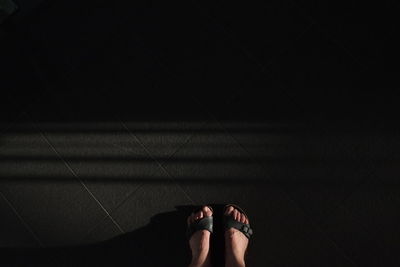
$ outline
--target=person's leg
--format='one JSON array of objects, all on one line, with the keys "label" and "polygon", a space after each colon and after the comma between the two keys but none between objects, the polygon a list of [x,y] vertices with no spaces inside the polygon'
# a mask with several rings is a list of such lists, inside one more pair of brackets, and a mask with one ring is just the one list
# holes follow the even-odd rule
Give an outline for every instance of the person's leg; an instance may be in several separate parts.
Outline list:
[{"label": "person's leg", "polygon": [[[211,233],[206,230],[202,230],[194,233],[190,238],[189,243],[192,253],[192,260],[189,267],[207,267],[211,266],[209,249],[210,247],[210,237]],[[189,224],[193,223],[195,220],[199,220],[204,217],[212,216],[212,212],[209,208],[205,206],[199,212],[193,213],[188,217],[187,222]]]},{"label": "person's leg", "polygon": [[[237,229],[232,228],[225,231],[225,263],[226,267],[245,267],[245,254],[249,241],[247,237]],[[236,220],[247,224],[249,223],[248,218],[238,210],[231,206],[225,210],[225,215],[231,216]]]}]

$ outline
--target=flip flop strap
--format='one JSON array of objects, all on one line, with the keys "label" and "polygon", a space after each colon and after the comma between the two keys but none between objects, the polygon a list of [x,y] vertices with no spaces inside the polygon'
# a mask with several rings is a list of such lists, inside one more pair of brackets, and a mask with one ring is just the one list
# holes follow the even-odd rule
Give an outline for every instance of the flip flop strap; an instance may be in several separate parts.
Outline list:
[{"label": "flip flop strap", "polygon": [[253,233],[253,231],[249,224],[245,224],[235,220],[230,216],[225,216],[225,230],[227,230],[231,228],[234,228],[238,230],[244,234],[247,238],[250,238]]},{"label": "flip flop strap", "polygon": [[212,233],[213,233],[213,218],[212,216],[208,216],[196,221],[189,225],[189,226],[187,229],[187,235],[189,239],[195,232],[202,230],[207,230]]}]

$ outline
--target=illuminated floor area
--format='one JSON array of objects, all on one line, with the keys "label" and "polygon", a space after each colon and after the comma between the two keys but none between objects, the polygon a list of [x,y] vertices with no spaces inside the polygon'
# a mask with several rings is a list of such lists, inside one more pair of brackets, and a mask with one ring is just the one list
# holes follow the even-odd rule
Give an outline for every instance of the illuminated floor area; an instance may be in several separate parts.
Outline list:
[{"label": "illuminated floor area", "polygon": [[[393,241],[399,233],[397,221],[400,199],[397,177],[391,176],[399,171],[397,165],[399,144],[396,132],[378,125],[368,132],[366,126],[342,123],[319,125],[317,129],[309,124],[246,123],[134,122],[83,124],[47,124],[27,121],[10,126],[1,136],[1,188],[1,210],[2,214],[1,245],[9,247],[43,247],[90,244],[122,236],[107,243],[76,249],[71,255],[86,255],[88,261],[109,260],[112,254],[105,258],[98,256],[98,251],[113,250],[123,262],[139,262],[150,265],[159,263],[160,259],[147,256],[152,253],[164,255],[167,265],[187,262],[188,257],[185,236],[185,217],[191,210],[191,205],[237,203],[249,213],[255,232],[250,248],[249,261],[255,263],[266,262],[271,264],[304,265],[312,259],[316,265],[326,262],[327,266],[354,266],[366,259],[365,253],[374,253],[373,259],[382,262],[387,255],[396,255],[397,244]],[[170,243],[169,255],[158,251]],[[57,261],[64,257],[49,257]]]},{"label": "illuminated floor area", "polygon": [[[274,0],[250,4],[203,1],[119,1],[85,0],[74,6],[70,1],[18,0],[19,11],[0,27],[0,266],[102,266],[183,266],[188,263],[189,252],[185,238],[185,222],[194,205],[213,204],[217,213],[225,203],[235,203],[247,210],[255,233],[250,244],[248,259],[251,266],[399,266],[400,215],[400,185],[398,181],[400,153],[399,100],[393,92],[399,89],[397,29],[394,21],[398,16],[399,4],[392,0],[380,6],[364,2],[363,11],[357,3],[336,7],[296,0]],[[215,236],[216,259],[223,255],[218,230]]]}]

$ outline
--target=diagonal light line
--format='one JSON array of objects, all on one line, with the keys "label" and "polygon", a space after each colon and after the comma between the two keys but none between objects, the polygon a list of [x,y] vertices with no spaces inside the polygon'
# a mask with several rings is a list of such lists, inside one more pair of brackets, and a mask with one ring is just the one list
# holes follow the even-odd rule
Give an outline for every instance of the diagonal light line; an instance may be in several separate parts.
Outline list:
[{"label": "diagonal light line", "polygon": [[181,186],[180,184],[176,182],[176,181],[173,177],[159,161],[155,158],[154,158],[150,152],[140,139],[129,129],[123,121],[119,120],[122,125],[127,131],[142,147],[153,161],[157,163],[158,167],[165,172],[170,180],[174,182],[175,186],[176,184],[184,194],[189,201],[193,204],[195,204],[195,202],[187,193]]},{"label": "diagonal light line", "polygon": [[[111,215],[117,211],[129,198],[141,188],[142,188],[144,184],[142,183],[140,184],[139,184],[137,188],[129,193],[126,197],[117,204],[116,205],[110,212]],[[89,236],[97,227],[103,223],[103,222],[108,216],[109,215],[105,215],[96,225],[87,231],[86,236]]]},{"label": "diagonal light line", "polygon": [[[118,210],[121,206],[139,190],[145,184],[141,183],[136,189],[131,192],[121,201],[114,207],[112,211],[110,211],[110,214],[112,214]],[[187,137],[185,141],[172,153],[167,157],[167,160],[171,158],[186,144],[193,138],[194,134],[192,134],[188,137]],[[96,224],[93,228],[88,231],[86,235],[87,236],[97,228],[108,216],[107,215],[103,217],[100,222]],[[118,148],[122,148],[125,149],[127,148],[118,146]],[[145,144],[139,144],[142,146]]]},{"label": "diagonal light line", "polygon": [[[130,198],[145,184],[141,183],[136,189],[131,192],[121,201],[114,207],[112,211],[110,211],[110,214],[113,214],[117,210]],[[179,150],[193,138],[194,134],[191,134],[190,136],[186,138],[186,139],[174,152],[170,154],[167,158],[168,159],[172,158]],[[96,229],[108,216],[107,215],[103,217],[100,222],[95,225],[92,229],[90,229],[86,235],[88,235]],[[126,149],[127,148],[118,146],[118,148],[122,148]],[[139,145],[143,146],[143,144],[141,144]]]},{"label": "diagonal light line", "polygon": [[123,233],[125,232],[119,224],[118,224],[107,210],[98,199],[91,191],[82,180],[78,178],[80,182],[82,185],[86,190],[98,204],[103,210],[111,220],[114,223],[121,233]]},{"label": "diagonal light line", "polygon": [[7,204],[12,210],[17,217],[23,225],[39,244],[42,247],[44,247],[44,245],[42,241],[40,239],[35,233],[32,229],[25,221],[19,213],[15,208],[9,201],[4,194],[0,191],[0,194],[3,199],[4,199]]},{"label": "diagonal light line", "polygon": [[[145,184],[141,183],[136,189],[131,192],[122,200],[114,207],[112,211],[110,211],[110,214],[113,214],[117,210],[130,198]],[[171,158],[186,144],[193,138],[194,134],[191,134],[191,135],[187,137],[185,141],[172,153],[167,157],[167,160]],[[100,221],[99,223],[98,223],[92,228],[87,232],[86,236],[87,236],[97,228],[108,216],[106,214]],[[130,150],[124,147],[118,146],[114,144],[112,144],[119,148],[121,148],[130,151]],[[138,143],[142,146],[144,145],[142,144]]]},{"label": "diagonal light line", "polygon": [[125,233],[121,227],[114,219],[103,205],[98,199],[91,191],[86,185],[79,177],[76,173],[70,166],[68,163],[61,155],[58,151],[43,133],[40,128],[39,129],[35,122],[34,124],[35,126],[38,130],[46,142],[52,149],[57,156],[64,164],[71,173],[80,183],[89,194],[106,214],[112,221],[121,232],[121,233]]},{"label": "diagonal light line", "polygon": [[193,139],[194,135],[195,134],[191,134],[191,135],[187,137],[185,141],[178,146],[175,151],[168,156],[166,160],[169,160],[170,159],[179,151],[187,144]]}]

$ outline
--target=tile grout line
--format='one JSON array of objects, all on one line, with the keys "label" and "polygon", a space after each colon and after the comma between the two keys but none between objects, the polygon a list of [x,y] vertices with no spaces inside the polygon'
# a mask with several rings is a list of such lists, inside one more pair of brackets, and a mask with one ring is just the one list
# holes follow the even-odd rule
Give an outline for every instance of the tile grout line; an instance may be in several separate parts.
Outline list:
[{"label": "tile grout line", "polygon": [[[344,249],[343,249],[330,237],[319,227],[317,223],[315,223],[305,211],[299,206],[285,190],[281,190],[281,192],[287,196],[289,201],[293,203],[298,210],[307,218],[314,228],[314,229],[318,231],[325,236],[326,239],[330,242],[341,252],[344,257],[350,261],[353,265],[358,266],[358,265],[353,259],[349,257]],[[230,136],[241,149],[245,151],[248,155],[253,156],[253,154],[251,153],[229,132],[226,129],[213,114],[206,111],[212,118],[221,128],[225,133],[226,134]],[[264,169],[263,165],[261,167]]]},{"label": "tile grout line", "polygon": [[[59,153],[52,144],[43,133],[39,127],[34,123],[35,126],[40,132],[45,141],[49,144],[52,149],[63,162],[66,167],[79,182],[100,207],[106,214],[106,218],[108,216],[121,233],[124,233],[124,230],[122,228],[114,219],[98,199],[78,176],[65,160]],[[32,57],[29,57],[32,67],[36,73],[36,75],[41,83],[46,85],[44,87],[45,92],[48,92],[47,87],[48,89],[48,82],[47,80],[43,78],[43,74],[40,69],[40,67],[36,64]]]},{"label": "tile grout line", "polygon": [[[374,172],[371,168],[367,172],[368,177],[362,180],[355,188],[334,207],[328,210],[327,214],[333,213],[335,211],[342,207],[344,203],[345,202],[349,199],[355,194],[357,193],[362,186],[369,183],[370,181],[375,180]],[[335,241],[332,238],[316,221],[310,218],[309,219],[314,226],[316,228],[338,249],[342,252],[344,256],[350,260],[357,266],[359,266],[349,255],[348,257],[347,251],[343,248]],[[306,214],[308,218],[309,216],[306,212],[302,209],[305,215]],[[360,226],[367,232],[364,225]],[[344,208],[347,210],[346,206]]]},{"label": "tile grout line", "polygon": [[128,132],[142,147],[146,152],[151,159],[157,163],[158,167],[162,169],[167,175],[170,180],[174,182],[175,185],[177,185],[187,198],[193,204],[195,204],[195,202],[187,193],[177,182],[173,177],[158,160],[153,157],[150,152],[147,148],[141,141],[126,125],[123,121],[119,120],[121,124]]},{"label": "tile grout line", "polygon": [[[309,219],[314,228],[324,236],[337,250],[339,252],[351,263],[355,266],[359,266],[355,260],[350,257],[345,249],[343,248],[326,233],[314,220]],[[308,214],[307,217],[309,217]]]},{"label": "tile grout line", "polygon": [[7,204],[13,211],[13,213],[17,216],[19,220],[23,225],[39,244],[42,247],[44,247],[44,244],[36,234],[33,230],[25,221],[19,213],[15,208],[9,201],[3,193],[3,192],[0,191],[0,194]]},{"label": "tile grout line", "polygon": [[[303,215],[307,218],[314,228],[324,235],[326,239],[330,242],[341,252],[343,256],[356,266],[359,266],[354,260],[347,255],[346,251],[339,246],[330,236],[326,234],[316,222],[310,218],[310,217],[304,210],[304,209],[299,206],[296,202],[286,191],[287,190],[281,190],[281,192],[287,196],[290,202],[292,202]],[[252,155],[252,153],[245,148],[231,133],[227,132],[225,128],[217,121],[220,125],[226,132],[226,133],[230,135],[240,147],[250,155]],[[262,166],[264,170],[264,168],[262,165],[261,168]]]},{"label": "tile grout line", "polygon": [[156,162],[159,167],[160,168],[168,175],[169,179],[175,183],[182,191],[185,195],[193,204],[195,203],[194,201],[187,193],[176,181],[172,176],[159,161],[152,156],[150,152],[140,139],[128,128],[124,122],[120,120],[120,122],[122,125],[128,132],[142,147],[146,152],[151,159]]},{"label": "tile grout line", "polygon": [[[141,183],[135,190],[131,192],[120,202],[114,207],[112,211],[110,211],[110,214],[112,214],[120,207],[140,189],[143,185],[143,183]],[[173,157],[180,149],[192,139],[194,135],[192,134],[172,153],[166,158],[169,159]],[[86,235],[88,235],[98,227],[108,216],[107,215],[103,217],[100,222],[96,224],[93,228],[88,231]],[[117,148],[121,148],[123,147],[119,147]]]},{"label": "tile grout line", "polygon": [[[330,242],[341,252],[343,256],[356,266],[358,266],[358,264],[351,258],[347,255],[346,251],[339,246],[332,238],[324,232],[315,221],[310,218],[310,217],[294,200],[285,190],[281,190],[281,192],[287,196],[290,202],[292,202],[303,215],[307,218],[314,228],[314,229],[319,231],[320,233],[324,235],[326,239]],[[227,131],[219,121],[215,119],[215,120],[220,126],[224,131],[227,134],[242,148],[245,152],[251,156],[253,156],[253,154],[244,147],[231,133]],[[263,165],[261,167],[264,169]]]},{"label": "tile grout line", "polygon": [[337,210],[342,207],[347,200],[348,200],[355,194],[359,191],[361,187],[376,179],[374,170],[371,170],[371,169],[367,171],[366,175],[367,177],[365,178],[357,184],[355,188],[333,207],[328,210],[327,213],[328,214],[333,212]]},{"label": "tile grout line", "polygon": [[[120,207],[135,193],[141,188],[143,187],[143,183],[140,183],[137,188],[131,192],[121,201],[110,211],[110,215],[112,214]],[[108,216],[109,215],[105,215],[95,226],[87,231],[86,236],[89,236]]]},{"label": "tile grout line", "polygon": [[[364,224],[361,225],[362,230],[368,234],[373,237],[375,238],[379,237],[375,234],[371,233],[371,231],[369,231],[367,227],[366,228]],[[384,250],[385,249],[385,245],[384,247],[381,242],[375,242],[376,245],[380,248]],[[351,212],[347,207],[343,207],[346,212],[351,213]]]},{"label": "tile grout line", "polygon": [[79,177],[76,173],[65,160],[60,154],[57,150],[35,123],[33,122],[35,126],[39,131],[41,135],[49,146],[52,148],[53,152],[55,152],[57,156],[64,164],[71,173],[80,183],[89,194],[94,201],[95,199],[95,201],[106,214],[108,216],[109,216],[112,221],[123,234],[125,232],[124,231],[118,223],[112,217],[106,209],[91,191],[86,185]]},{"label": "tile grout line", "polygon": [[125,233],[125,232],[122,228],[115,220],[111,215],[101,203],[95,196],[82,180],[78,178],[81,184],[91,196],[98,204],[103,210],[106,214],[116,226],[119,230],[121,233]]}]

